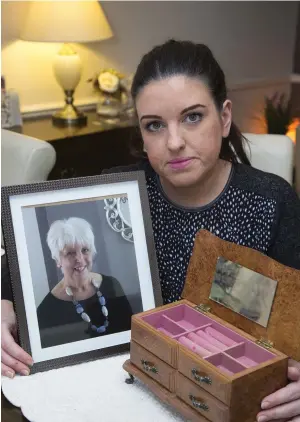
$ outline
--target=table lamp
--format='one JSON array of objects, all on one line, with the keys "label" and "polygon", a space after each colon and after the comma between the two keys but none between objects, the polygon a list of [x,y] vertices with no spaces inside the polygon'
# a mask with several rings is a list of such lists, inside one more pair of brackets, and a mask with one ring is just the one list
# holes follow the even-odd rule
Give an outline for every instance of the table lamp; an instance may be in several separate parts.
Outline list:
[{"label": "table lamp", "polygon": [[20,38],[25,41],[44,42],[62,42],[64,43],[54,60],[54,73],[57,81],[60,85],[65,93],[65,104],[64,108],[56,112],[52,117],[53,123],[61,126],[76,125],[82,125],[86,124],[87,118],[83,113],[77,110],[73,103],[73,95],[81,77],[82,64],[79,56],[70,42],[88,43],[103,40],[110,38],[113,34],[111,29],[100,4],[97,0],[90,0],[86,1],[30,1],[28,5],[28,12],[21,31]]}]

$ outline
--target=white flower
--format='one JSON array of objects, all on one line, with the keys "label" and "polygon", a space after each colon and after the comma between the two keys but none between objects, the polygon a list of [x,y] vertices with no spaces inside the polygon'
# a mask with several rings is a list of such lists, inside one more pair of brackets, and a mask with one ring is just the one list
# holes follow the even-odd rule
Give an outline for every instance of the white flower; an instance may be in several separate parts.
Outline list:
[{"label": "white flower", "polygon": [[110,93],[114,93],[118,90],[120,81],[119,82],[119,78],[115,75],[107,71],[100,74],[98,78],[98,81],[100,89],[104,92]]}]

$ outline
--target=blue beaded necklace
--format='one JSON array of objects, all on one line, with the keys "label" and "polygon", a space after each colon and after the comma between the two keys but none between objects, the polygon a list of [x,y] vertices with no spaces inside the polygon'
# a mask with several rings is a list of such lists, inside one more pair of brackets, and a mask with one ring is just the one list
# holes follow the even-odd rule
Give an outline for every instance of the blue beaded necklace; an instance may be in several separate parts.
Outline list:
[{"label": "blue beaded necklace", "polygon": [[85,322],[89,324],[90,328],[94,331],[100,334],[105,332],[109,324],[108,317],[108,310],[107,310],[105,297],[102,294],[99,289],[101,281],[90,280],[95,288],[98,299],[99,304],[101,308],[102,313],[105,318],[104,324],[98,327],[93,324],[88,314],[85,312],[83,307],[74,297],[73,291],[70,287],[66,287],[65,291],[67,295],[71,297],[77,313],[78,313]]}]

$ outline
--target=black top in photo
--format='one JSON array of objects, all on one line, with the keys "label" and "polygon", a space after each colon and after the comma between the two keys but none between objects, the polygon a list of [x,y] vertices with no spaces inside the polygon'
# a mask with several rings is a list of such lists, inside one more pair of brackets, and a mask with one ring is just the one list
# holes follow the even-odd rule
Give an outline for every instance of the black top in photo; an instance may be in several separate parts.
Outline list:
[{"label": "black top in photo", "polygon": [[[109,325],[104,333],[99,334],[91,329],[89,324],[83,321],[80,315],[76,311],[74,303],[57,299],[50,291],[38,307],[37,312],[42,348],[50,347],[83,340],[124,331],[130,330],[131,324],[132,309],[128,300],[119,282],[113,277],[103,275],[103,280],[101,284],[101,292],[106,300],[106,306],[108,310],[108,317]],[[104,324],[105,319],[102,313],[96,292],[92,297],[79,301],[83,308],[90,318],[92,324],[98,327]]]}]

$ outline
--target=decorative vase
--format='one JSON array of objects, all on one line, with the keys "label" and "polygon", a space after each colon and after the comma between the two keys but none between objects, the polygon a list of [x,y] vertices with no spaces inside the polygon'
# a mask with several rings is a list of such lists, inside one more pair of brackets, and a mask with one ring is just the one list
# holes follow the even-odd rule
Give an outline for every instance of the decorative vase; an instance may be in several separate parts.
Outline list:
[{"label": "decorative vase", "polygon": [[108,117],[117,117],[121,114],[122,108],[122,104],[120,100],[108,94],[102,93],[100,97],[100,99],[97,105],[97,113],[99,116]]}]

